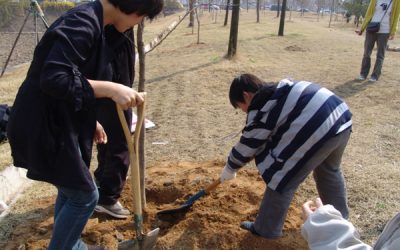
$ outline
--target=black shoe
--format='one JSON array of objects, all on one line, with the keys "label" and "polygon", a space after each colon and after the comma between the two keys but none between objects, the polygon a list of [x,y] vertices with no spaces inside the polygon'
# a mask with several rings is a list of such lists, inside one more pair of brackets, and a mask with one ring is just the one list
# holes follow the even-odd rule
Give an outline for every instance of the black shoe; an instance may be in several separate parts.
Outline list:
[{"label": "black shoe", "polygon": [[251,233],[255,235],[260,236],[256,231],[254,228],[254,222],[246,221],[244,221],[240,223],[240,228],[250,231]]}]

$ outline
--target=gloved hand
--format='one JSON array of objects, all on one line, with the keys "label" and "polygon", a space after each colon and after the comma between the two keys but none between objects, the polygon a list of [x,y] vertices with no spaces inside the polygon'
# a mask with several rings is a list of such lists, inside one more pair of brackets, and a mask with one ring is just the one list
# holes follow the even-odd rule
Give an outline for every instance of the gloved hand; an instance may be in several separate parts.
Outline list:
[{"label": "gloved hand", "polygon": [[230,180],[236,178],[236,172],[232,170],[226,165],[225,166],[222,171],[220,177],[221,183],[227,180]]}]

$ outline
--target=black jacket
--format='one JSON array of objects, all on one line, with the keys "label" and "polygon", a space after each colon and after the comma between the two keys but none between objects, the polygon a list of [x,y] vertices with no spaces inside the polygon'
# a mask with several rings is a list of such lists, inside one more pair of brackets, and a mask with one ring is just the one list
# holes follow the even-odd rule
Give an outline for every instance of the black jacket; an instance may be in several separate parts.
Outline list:
[{"label": "black jacket", "polygon": [[111,76],[107,68],[112,58],[111,51],[106,42],[103,29],[103,11],[101,3],[96,1],[75,8],[67,12],[53,23],[46,32],[35,50],[33,60],[27,75],[18,92],[8,126],[8,134],[15,166],[29,169],[27,175],[31,179],[45,181],[60,186],[84,190],[91,190],[95,188],[89,169],[96,122],[95,95],[87,79],[100,80],[109,80]]}]

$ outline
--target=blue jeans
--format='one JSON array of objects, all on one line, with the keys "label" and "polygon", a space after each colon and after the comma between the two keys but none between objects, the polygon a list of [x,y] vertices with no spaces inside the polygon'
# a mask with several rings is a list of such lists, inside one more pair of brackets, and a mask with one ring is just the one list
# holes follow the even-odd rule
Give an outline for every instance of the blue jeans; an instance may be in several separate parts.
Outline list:
[{"label": "blue jeans", "polygon": [[53,234],[49,245],[48,250],[87,250],[86,244],[79,238],[89,218],[92,214],[97,203],[99,196],[98,190],[96,189],[92,191],[84,191],[57,186],[58,194],[56,199],[54,217]]}]

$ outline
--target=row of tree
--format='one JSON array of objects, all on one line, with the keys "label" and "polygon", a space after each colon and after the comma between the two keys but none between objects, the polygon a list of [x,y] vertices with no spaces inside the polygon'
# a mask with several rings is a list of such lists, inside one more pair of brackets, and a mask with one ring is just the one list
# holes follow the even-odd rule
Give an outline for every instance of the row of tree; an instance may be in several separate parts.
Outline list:
[{"label": "row of tree", "polygon": [[[364,14],[369,3],[369,0],[287,0],[285,10],[312,10],[322,15],[331,12],[344,14],[349,13],[358,17]],[[199,6],[207,9],[212,12],[214,5],[220,8],[218,9],[225,10],[232,9],[232,5],[230,0],[180,0],[182,4],[188,6],[188,8],[195,6]],[[239,3],[240,7],[247,10],[251,9],[262,10],[268,9],[272,6],[279,6],[276,9],[278,14],[283,8],[283,0],[244,0]]]}]

